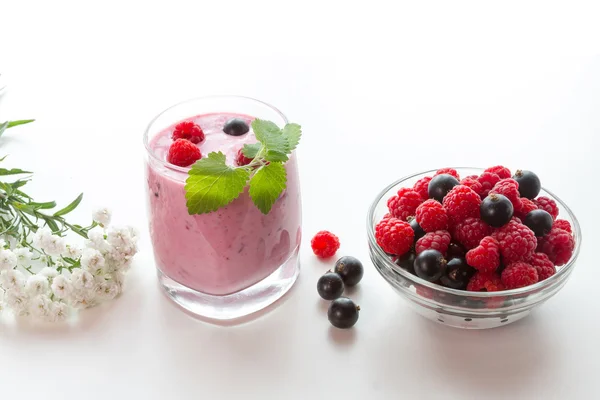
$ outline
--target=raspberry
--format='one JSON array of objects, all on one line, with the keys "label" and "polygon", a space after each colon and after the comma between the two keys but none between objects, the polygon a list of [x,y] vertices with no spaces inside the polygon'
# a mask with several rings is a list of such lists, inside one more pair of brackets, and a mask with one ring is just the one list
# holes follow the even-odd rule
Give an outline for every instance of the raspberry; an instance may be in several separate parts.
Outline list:
[{"label": "raspberry", "polygon": [[433,249],[438,251],[443,254],[445,254],[451,241],[451,237],[450,233],[444,230],[439,230],[437,231],[428,233],[417,241],[415,245],[415,250],[417,254],[418,254],[425,250],[429,249]]},{"label": "raspberry", "polygon": [[416,218],[417,222],[425,232],[431,232],[439,230],[446,230],[448,227],[448,218],[446,211],[440,203],[433,199],[429,199],[422,203],[416,210]]},{"label": "raspberry", "polygon": [[538,273],[539,281],[545,280],[556,273],[556,269],[554,265],[550,260],[546,254],[542,253],[534,253],[530,260],[530,264],[535,267]]},{"label": "raspberry", "polygon": [[171,145],[169,149],[167,157],[167,161],[175,165],[182,167],[186,167],[191,165],[198,160],[202,158],[200,150],[196,145],[189,141],[185,139],[176,139]]},{"label": "raspberry", "polygon": [[236,156],[236,165],[241,166],[248,165],[253,159],[246,157],[243,153],[242,149],[239,149]]},{"label": "raspberry", "polygon": [[521,220],[524,219],[527,214],[532,211],[536,209],[537,209],[537,205],[531,200],[526,198],[521,197],[523,198],[520,198],[521,204],[521,206],[519,210],[515,210],[515,215],[521,219]]},{"label": "raspberry", "polygon": [[500,251],[498,242],[492,236],[486,236],[477,247],[468,251],[466,255],[466,260],[469,265],[484,273],[491,273],[495,271],[500,264]]},{"label": "raspberry", "polygon": [[410,224],[397,218],[392,217],[381,221],[376,225],[375,230],[376,242],[387,254],[402,255],[409,251],[414,241],[414,232]]},{"label": "raspberry", "polygon": [[476,193],[481,194],[483,187],[481,183],[477,180],[477,177],[468,176],[468,177],[463,178],[460,182],[461,185],[467,186],[474,190]]},{"label": "raspberry", "polygon": [[536,251],[547,254],[549,259],[557,266],[561,266],[568,262],[572,255],[575,245],[574,239],[571,233],[559,228],[553,227],[547,235],[541,238]]},{"label": "raspberry", "polygon": [[484,172],[492,173],[497,175],[502,179],[511,178],[512,175],[509,169],[503,166],[498,165],[493,167],[487,168]]},{"label": "raspberry", "polygon": [[185,121],[176,125],[172,135],[173,140],[182,139],[186,139],[194,143],[199,143],[205,139],[205,135],[201,127],[194,123],[190,121]]},{"label": "raspberry", "polygon": [[319,231],[314,236],[311,241],[311,247],[315,255],[321,258],[327,258],[332,257],[336,253],[340,246],[340,242],[337,236],[332,233],[328,231]]},{"label": "raspberry", "polygon": [[537,246],[537,240],[533,231],[526,226],[519,223],[513,220],[497,230],[493,235],[500,245],[501,254],[503,258],[503,262],[507,265],[514,262],[528,260],[534,252]]},{"label": "raspberry", "polygon": [[471,217],[459,223],[454,227],[453,232],[454,239],[463,245],[467,249],[471,249],[477,246],[483,238],[491,234],[492,232],[492,228],[480,219]]},{"label": "raspberry", "polygon": [[533,200],[539,209],[542,209],[546,211],[552,216],[554,220],[556,219],[559,213],[559,210],[557,205],[555,201],[547,197],[541,196],[534,200]]},{"label": "raspberry", "polygon": [[479,217],[480,211],[481,197],[469,187],[462,185],[457,185],[450,190],[443,200],[443,205],[448,215],[453,223],[457,223],[464,220],[469,217]]},{"label": "raspberry", "polygon": [[429,182],[431,181],[432,177],[426,177],[422,178],[416,182],[413,188],[413,190],[420,194],[420,196],[424,199],[428,199],[429,197],[428,190]]},{"label": "raspberry", "polygon": [[501,281],[500,277],[497,274],[491,273],[476,272],[470,280],[467,286],[467,291],[486,292],[492,292],[504,290],[504,286]]},{"label": "raspberry", "polygon": [[501,281],[507,289],[513,289],[528,286],[537,283],[539,280],[537,269],[531,265],[525,262],[515,262],[508,265],[501,274]]},{"label": "raspberry", "polygon": [[511,178],[506,178],[508,179],[503,179],[496,183],[492,189],[490,190],[488,194],[501,194],[508,198],[511,202],[515,211],[519,211],[521,208],[521,200],[519,190],[518,191],[519,185],[515,180]]},{"label": "raspberry", "polygon": [[421,195],[412,189],[408,188],[402,188],[398,190],[398,194],[390,198],[387,203],[390,213],[396,218],[406,221],[409,216],[414,216],[417,208],[423,201]]},{"label": "raspberry", "polygon": [[450,175],[454,177],[458,180],[460,180],[460,177],[458,173],[455,169],[451,168],[444,168],[437,170],[434,176],[435,176],[443,174],[447,174]]},{"label": "raspberry", "polygon": [[572,229],[571,225],[567,220],[559,219],[553,222],[553,228],[555,227],[561,229],[562,229],[570,233],[572,233]]},{"label": "raspberry", "polygon": [[488,172],[484,172],[478,177],[478,181],[482,184],[482,190],[480,194],[483,198],[487,196],[489,192],[494,186],[501,178],[496,174]]}]

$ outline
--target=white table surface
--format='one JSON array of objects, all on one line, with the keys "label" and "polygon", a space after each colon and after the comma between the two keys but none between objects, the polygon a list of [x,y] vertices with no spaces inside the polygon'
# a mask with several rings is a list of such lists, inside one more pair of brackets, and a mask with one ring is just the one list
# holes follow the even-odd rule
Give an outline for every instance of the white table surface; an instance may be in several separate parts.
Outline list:
[{"label": "white table surface", "polygon": [[[598,135],[600,131],[600,34],[596,10],[569,3],[559,7],[521,2],[423,3],[419,6],[380,2],[275,1],[103,2],[4,0],[0,9],[0,70],[9,80],[9,89],[0,100],[0,119],[37,118],[35,124],[8,131],[0,142],[6,165],[36,171],[31,190],[40,200],[53,199],[65,204],[83,190],[86,198],[73,218],[84,223],[95,204],[112,207],[117,223],[135,225],[143,234],[125,294],[111,304],[82,313],[79,323],[71,327],[42,328],[26,324],[0,323],[0,389],[3,398],[88,399],[198,399],[271,398],[275,399],[344,398],[467,399],[500,398],[599,399],[600,338],[598,258],[594,251],[598,235]],[[305,237],[301,252],[303,271],[293,291],[268,312],[239,326],[216,326],[194,319],[169,302],[158,290],[146,223],[141,137],[147,122],[163,108],[189,97],[217,93],[243,94],[271,102],[304,127],[300,151]],[[419,170],[452,165],[491,165],[500,163],[533,170],[572,207],[582,224],[584,241],[578,264],[567,286],[532,315],[515,324],[489,331],[462,331],[434,324],[415,314],[375,271],[368,258],[364,222],[369,203],[381,187],[401,176]],[[354,297],[362,308],[360,319],[353,331],[331,329],[315,289],[316,280],[330,265],[317,261],[310,251],[309,238],[319,229],[329,229],[341,236],[341,254],[351,254],[364,260],[367,272]]]}]

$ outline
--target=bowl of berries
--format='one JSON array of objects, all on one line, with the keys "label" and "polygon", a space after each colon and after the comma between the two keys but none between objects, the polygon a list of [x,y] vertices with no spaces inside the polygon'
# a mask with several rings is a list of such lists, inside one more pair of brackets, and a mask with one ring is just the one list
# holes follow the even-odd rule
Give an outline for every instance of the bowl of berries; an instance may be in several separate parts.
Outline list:
[{"label": "bowl of berries", "polygon": [[401,179],[388,186],[377,196],[368,213],[367,228],[371,259],[379,273],[420,314],[441,324],[468,329],[486,329],[508,324],[524,317],[559,291],[565,284],[574,268],[582,239],[579,223],[568,206],[549,190],[542,188],[539,177],[531,171],[517,170],[514,174],[506,167],[497,166],[486,169],[470,168],[446,168],[419,173]]}]

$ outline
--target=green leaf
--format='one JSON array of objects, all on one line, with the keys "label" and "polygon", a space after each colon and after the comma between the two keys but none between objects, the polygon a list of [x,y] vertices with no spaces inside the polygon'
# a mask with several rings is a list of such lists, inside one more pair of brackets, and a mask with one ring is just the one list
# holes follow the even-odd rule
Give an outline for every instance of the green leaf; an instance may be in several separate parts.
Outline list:
[{"label": "green leaf", "polygon": [[0,162],[4,161],[8,156],[8,155],[3,156],[5,157],[0,158]]},{"label": "green leaf", "polygon": [[51,209],[57,206],[55,201],[50,201],[52,202],[29,202],[28,204],[36,208],[37,209]]},{"label": "green leaf", "polygon": [[265,156],[265,160],[272,162],[284,162],[288,160],[288,158],[287,154],[274,150],[268,150]]},{"label": "green leaf", "polygon": [[53,233],[57,232],[60,230],[58,226],[55,221],[48,217],[45,217],[44,220]]},{"label": "green leaf", "polygon": [[256,137],[265,147],[268,153],[270,152],[284,154],[284,155],[289,153],[289,144],[287,139],[279,128],[273,122],[256,119],[252,123],[252,127]]},{"label": "green leaf", "polygon": [[25,174],[30,174],[33,172],[26,171],[19,169],[10,169],[0,168],[0,176],[12,175]]},{"label": "green leaf", "polygon": [[295,123],[289,123],[285,125],[282,131],[283,134],[286,138],[288,142],[290,152],[296,148],[299,143],[301,136],[301,126]]},{"label": "green leaf", "polygon": [[24,180],[18,180],[12,183],[11,186],[13,189],[17,189],[26,185],[29,181],[30,180],[26,179]]},{"label": "green leaf", "polygon": [[251,179],[249,193],[254,203],[263,214],[268,214],[276,201],[286,187],[287,176],[284,166],[280,163],[273,162],[265,166],[261,167]]},{"label": "green leaf", "polygon": [[55,217],[65,215],[69,213],[75,209],[80,203],[81,202],[83,197],[83,193],[81,193],[77,198],[68,205],[62,209],[57,211],[53,214]]},{"label": "green leaf", "polygon": [[260,150],[262,146],[261,143],[255,143],[253,144],[245,144],[242,151],[245,157],[252,159],[254,159]]},{"label": "green leaf", "polygon": [[212,152],[206,157],[201,159],[195,163],[189,171],[189,175],[186,181],[185,190],[186,204],[190,215],[208,213],[214,211],[230,203],[240,195],[244,189],[249,178],[249,171],[244,168],[235,168],[225,164],[226,158],[222,152]]},{"label": "green leaf", "polygon": [[2,136],[2,135],[7,128],[8,128],[9,122],[10,121],[7,121],[1,124],[0,125],[0,136]]},{"label": "green leaf", "polygon": [[27,120],[23,120],[9,121],[8,124],[7,128],[15,127],[16,126],[30,123],[36,121],[33,119],[29,119]]}]

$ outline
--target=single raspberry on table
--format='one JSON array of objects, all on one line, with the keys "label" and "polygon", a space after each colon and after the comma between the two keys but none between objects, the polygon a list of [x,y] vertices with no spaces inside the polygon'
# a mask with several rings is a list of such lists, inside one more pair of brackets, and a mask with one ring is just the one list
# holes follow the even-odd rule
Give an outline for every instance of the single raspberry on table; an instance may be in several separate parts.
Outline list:
[{"label": "single raspberry on table", "polygon": [[515,262],[508,265],[503,271],[501,275],[501,281],[507,289],[513,289],[528,286],[537,283],[539,280],[537,269],[532,265],[525,262]]},{"label": "single raspberry on table", "polygon": [[402,188],[398,190],[397,195],[392,196],[387,203],[390,213],[396,218],[406,221],[409,216],[414,216],[417,208],[424,200],[419,193],[410,188]]},{"label": "single raspberry on table", "polygon": [[440,203],[433,199],[427,200],[417,207],[415,216],[418,224],[420,225],[425,232],[431,232],[439,230],[446,230],[448,227],[448,217],[444,208]]},{"label": "single raspberry on table", "polygon": [[556,266],[560,266],[566,264],[572,256],[575,245],[575,241],[572,234],[565,230],[559,228],[553,227],[547,235],[541,238],[537,247],[537,251],[544,253],[549,256],[548,257]]},{"label": "single raspberry on table", "polygon": [[501,178],[497,174],[488,172],[484,172],[478,177],[478,181],[482,184],[482,190],[480,194],[482,198],[486,197],[490,191],[494,186]]},{"label": "single raspberry on table", "polygon": [[557,228],[562,229],[570,233],[572,233],[572,228],[570,223],[566,220],[560,219],[556,219],[553,224],[553,228]]},{"label": "single raspberry on table", "polygon": [[501,281],[500,276],[494,273],[477,272],[471,278],[467,286],[467,291],[486,292],[492,292],[501,291],[505,289],[503,284]]},{"label": "single raspberry on table", "polygon": [[200,126],[191,121],[185,121],[176,125],[172,135],[172,140],[182,139],[186,139],[194,143],[199,143],[205,139],[205,135],[203,131]]},{"label": "single raspberry on table", "polygon": [[477,180],[477,176],[473,177],[474,176],[469,176],[464,178],[460,181],[461,186],[462,185],[467,186],[474,190],[477,194],[481,195],[481,194],[483,190],[483,185]]},{"label": "single raspberry on table", "polygon": [[249,158],[245,156],[242,149],[239,149],[236,155],[236,165],[241,166],[247,165],[251,163],[253,159]]},{"label": "single raspberry on table", "polygon": [[546,254],[542,253],[534,253],[532,257],[529,261],[530,264],[535,267],[538,273],[539,281],[543,281],[556,273],[556,269],[554,265],[550,260]]},{"label": "single raspberry on table", "polygon": [[383,220],[378,223],[375,228],[375,235],[377,244],[388,254],[399,255],[403,255],[409,251],[414,241],[414,232],[410,224],[397,218],[392,217]]},{"label": "single raspberry on table", "polygon": [[443,205],[451,221],[455,224],[464,220],[470,217],[479,217],[480,213],[480,205],[482,201],[480,196],[471,188],[463,185],[457,185],[450,190],[443,200]]},{"label": "single raspberry on table", "polygon": [[513,206],[514,210],[518,212],[521,208],[521,201],[520,194],[518,189],[519,185],[515,180],[511,178],[502,179],[495,184],[488,194],[499,194],[503,195],[508,198],[511,202]]},{"label": "single raspberry on table", "polygon": [[424,200],[429,198],[428,189],[429,183],[432,179],[432,177],[427,176],[418,180],[413,187],[413,190],[420,194],[421,196]]},{"label": "single raspberry on table", "polygon": [[418,240],[415,245],[415,252],[418,254],[425,250],[431,249],[436,250],[445,255],[447,251],[452,238],[451,237],[450,233],[444,230],[438,230],[438,231],[426,233],[423,237]]},{"label": "single raspberry on table", "polygon": [[450,175],[454,177],[458,180],[460,180],[460,178],[459,174],[455,169],[451,168],[444,168],[437,170],[434,176],[445,174]]},{"label": "single raspberry on table", "polygon": [[482,239],[492,233],[492,228],[480,219],[471,216],[453,227],[452,232],[455,240],[462,244],[467,250],[476,247]]},{"label": "single raspberry on table", "polygon": [[502,179],[511,178],[512,175],[509,169],[503,166],[499,165],[498,166],[494,166],[486,169],[484,172],[487,172],[492,173],[497,175]]},{"label": "single raspberry on table", "polygon": [[537,246],[537,240],[534,233],[531,229],[524,225],[513,220],[495,231],[492,236],[498,241],[502,257],[504,263],[508,264],[520,261],[528,260],[534,252]]},{"label": "single raspberry on table", "polygon": [[498,242],[492,236],[488,236],[481,240],[480,245],[470,250],[466,253],[466,260],[469,265],[482,272],[487,273],[492,273],[497,269],[500,264],[500,251]]},{"label": "single raspberry on table", "polygon": [[557,205],[555,201],[549,198],[544,196],[541,196],[533,200],[539,209],[542,209],[546,211],[552,216],[554,220],[556,219],[559,213],[559,210]]},{"label": "single raspberry on table", "polygon": [[522,197],[521,199],[520,197],[521,207],[519,210],[515,210],[515,215],[521,219],[522,221],[528,213],[538,208],[537,206],[532,200],[525,198]]},{"label": "single raspberry on table", "polygon": [[193,164],[198,160],[202,158],[200,150],[196,145],[189,141],[185,139],[176,139],[171,145],[169,149],[167,157],[167,161],[172,164],[182,167],[187,167]]},{"label": "single raspberry on table", "polygon": [[318,232],[314,236],[311,241],[311,247],[315,255],[320,258],[327,258],[332,257],[336,253],[340,246],[340,242],[338,237],[334,234],[328,231],[323,230]]}]

